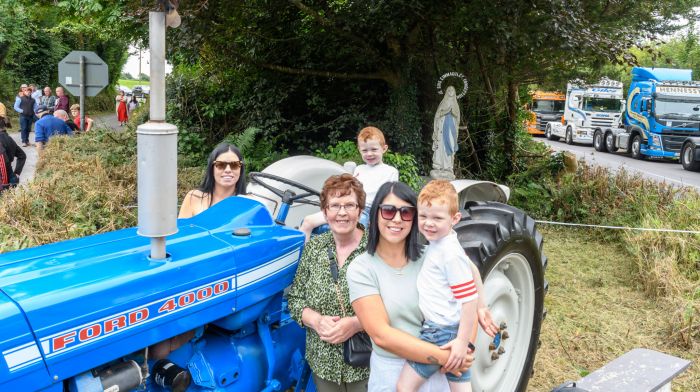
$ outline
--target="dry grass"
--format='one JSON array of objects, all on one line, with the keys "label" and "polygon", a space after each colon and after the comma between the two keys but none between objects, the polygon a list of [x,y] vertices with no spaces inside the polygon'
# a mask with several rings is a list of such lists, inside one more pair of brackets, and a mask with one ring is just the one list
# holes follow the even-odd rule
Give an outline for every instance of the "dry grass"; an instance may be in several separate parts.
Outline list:
[{"label": "dry grass", "polygon": [[[544,227],[540,229],[546,238],[545,251],[549,258],[547,277],[550,283],[550,289],[545,301],[548,313],[541,332],[541,345],[536,360],[534,376],[530,383],[530,391],[546,391],[566,380],[576,380],[630,350],[639,347],[652,349],[696,361],[700,356],[700,333],[696,316],[700,313],[700,298],[684,291],[676,295],[652,296],[647,294],[645,280],[640,278],[637,262],[622,245],[598,240],[598,232],[573,229],[557,230]],[[674,382],[674,391],[700,391],[700,369],[696,363]],[[685,332],[681,331],[685,320],[694,319],[690,324],[685,322]]]},{"label": "dry grass", "polygon": [[[115,230],[136,225],[137,215],[135,137],[132,129],[121,133],[104,132],[67,138],[63,137],[52,138],[37,166],[37,176],[30,184],[4,192],[0,198],[0,253],[62,240]],[[202,168],[181,168],[179,172],[179,200],[201,180]]]}]

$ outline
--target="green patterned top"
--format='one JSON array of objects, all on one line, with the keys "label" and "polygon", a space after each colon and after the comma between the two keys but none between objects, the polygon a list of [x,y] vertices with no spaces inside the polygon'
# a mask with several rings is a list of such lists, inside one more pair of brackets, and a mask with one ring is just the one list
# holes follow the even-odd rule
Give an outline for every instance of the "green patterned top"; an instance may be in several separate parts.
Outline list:
[{"label": "green patterned top", "polygon": [[[369,368],[361,368],[350,366],[344,362],[342,352],[342,344],[332,344],[322,341],[316,332],[311,328],[306,328],[302,322],[302,312],[304,308],[310,308],[323,315],[337,315],[342,317],[342,313],[331,274],[327,249],[331,248],[336,254],[336,246],[331,232],[326,232],[311,239],[305,246],[292,286],[288,293],[288,299],[291,316],[306,330],[306,358],[312,370],[319,378],[339,384],[369,379]],[[338,282],[341,296],[347,317],[355,315],[349,300],[349,294],[346,276],[347,270],[353,259],[365,251],[367,243],[367,234],[365,230],[358,246],[349,256],[339,272]]]}]

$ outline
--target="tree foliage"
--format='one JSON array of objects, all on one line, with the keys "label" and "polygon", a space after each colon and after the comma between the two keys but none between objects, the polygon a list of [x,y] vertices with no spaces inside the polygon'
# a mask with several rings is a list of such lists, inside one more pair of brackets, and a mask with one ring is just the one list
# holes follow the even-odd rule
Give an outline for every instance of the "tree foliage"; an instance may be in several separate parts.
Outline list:
[{"label": "tree foliage", "polygon": [[674,20],[695,20],[693,8],[698,1],[661,1],[643,0],[635,2],[541,0],[526,2],[507,0],[495,2],[427,1],[422,0],[367,2],[300,0],[255,0],[232,3],[224,0],[192,1],[182,5],[183,26],[170,32],[170,57],[176,65],[173,77],[180,83],[201,86],[188,98],[190,109],[173,113],[210,141],[233,130],[254,126],[292,152],[313,150],[326,143],[351,138],[362,125],[376,124],[386,132],[390,145],[397,151],[413,153],[424,164],[428,162],[433,113],[440,99],[435,84],[440,75],[453,70],[467,75],[471,89],[462,103],[465,129],[461,141],[460,168],[479,174],[490,149],[500,151],[502,169],[497,176],[507,175],[518,153],[515,134],[518,125],[519,87],[531,83],[560,83],[574,76],[593,77],[603,64],[635,62],[633,48],[647,48],[660,37],[677,29]]}]

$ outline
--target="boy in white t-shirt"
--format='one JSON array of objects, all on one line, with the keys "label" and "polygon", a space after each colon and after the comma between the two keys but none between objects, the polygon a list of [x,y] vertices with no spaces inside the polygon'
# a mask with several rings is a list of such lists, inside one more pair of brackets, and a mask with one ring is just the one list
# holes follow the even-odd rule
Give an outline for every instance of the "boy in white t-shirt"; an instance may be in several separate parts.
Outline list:
[{"label": "boy in white t-shirt", "polygon": [[[420,339],[451,349],[451,353],[445,368],[457,367],[475,347],[471,343],[476,336],[478,293],[475,277],[472,272],[472,263],[466,255],[453,228],[460,221],[461,215],[458,209],[458,199],[456,191],[450,182],[443,180],[433,180],[423,188],[418,197],[418,228],[429,242],[425,252],[424,262],[417,278],[417,286],[419,297],[419,307],[425,320],[421,329]],[[433,374],[441,369],[439,365],[426,364],[407,361],[397,383],[397,392],[415,391]],[[458,377],[450,372],[446,375],[452,392],[471,392],[470,370]]]},{"label": "boy in white t-shirt", "polygon": [[[375,196],[380,186],[387,182],[399,181],[399,174],[397,169],[392,166],[383,163],[383,155],[388,149],[384,135],[380,129],[370,126],[362,129],[357,136],[358,149],[365,164],[357,166],[354,170],[353,175],[363,184],[363,188],[366,194],[366,206],[360,218],[360,222],[367,228],[369,212]],[[322,212],[318,212],[305,217],[299,229],[304,232],[308,241],[312,230],[326,223],[325,217]]]}]

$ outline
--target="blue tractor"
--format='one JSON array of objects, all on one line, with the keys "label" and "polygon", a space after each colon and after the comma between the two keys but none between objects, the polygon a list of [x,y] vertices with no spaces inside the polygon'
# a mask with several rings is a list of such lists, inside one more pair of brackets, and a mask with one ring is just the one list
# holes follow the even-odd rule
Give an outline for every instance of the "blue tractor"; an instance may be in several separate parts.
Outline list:
[{"label": "blue tractor", "polygon": [[[178,233],[167,237],[167,258],[158,261],[149,257],[149,241],[132,228],[12,252],[0,255],[0,321],[3,332],[0,342],[0,391],[126,391],[130,390],[253,391],[314,390],[304,358],[304,331],[289,317],[283,292],[291,284],[303,246],[304,235],[293,227],[307,214],[317,208],[315,191],[329,175],[345,172],[342,166],[314,157],[293,157],[274,163],[262,173],[251,173],[250,195],[228,198],[193,218],[178,220]],[[474,365],[474,383],[480,390],[503,391],[525,390],[534,360],[543,314],[546,258],[542,254],[542,237],[537,233],[534,221],[521,211],[500,202],[507,201],[507,189],[488,182],[456,180],[465,216],[457,228],[467,254],[481,267],[488,302],[496,319],[507,324],[508,338],[501,341],[499,347],[489,347],[491,341],[483,334],[477,338],[477,359]],[[149,358],[148,346],[191,331],[190,339],[160,363]]]},{"label": "blue tractor", "polygon": [[[231,196],[192,218],[176,220],[177,128],[165,122],[165,25],[176,26],[180,20],[170,2],[159,1],[168,14],[152,11],[149,16],[151,58],[151,72],[150,121],[137,127],[139,227],[126,229],[0,254],[0,391],[90,392],[95,391],[316,391],[304,358],[305,331],[289,317],[284,291],[292,282],[305,238],[297,228],[304,216],[318,210],[318,192],[327,176],[347,172],[341,165],[317,158],[301,156],[280,160],[259,173],[251,173],[247,196]],[[453,182],[460,196],[463,219],[455,228],[469,257],[479,266],[484,280],[486,300],[495,319],[508,328],[495,342],[482,333],[477,337],[473,379],[474,390],[498,392],[525,391],[532,370],[544,313],[546,259],[542,253],[542,238],[536,230],[534,220],[521,211],[506,204],[509,189],[489,182],[458,180]],[[178,340],[164,358],[154,359],[153,346]]]}]

